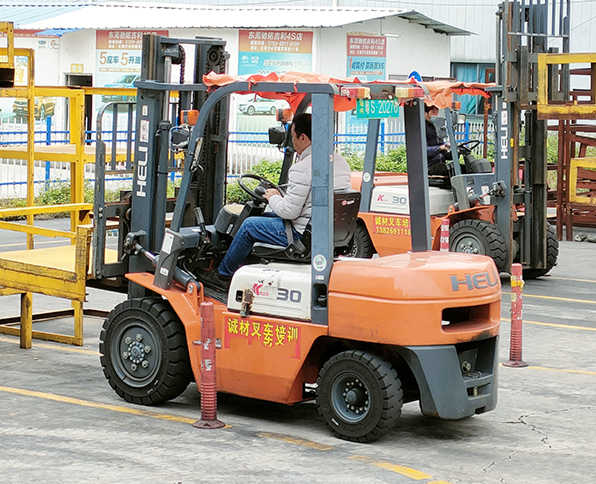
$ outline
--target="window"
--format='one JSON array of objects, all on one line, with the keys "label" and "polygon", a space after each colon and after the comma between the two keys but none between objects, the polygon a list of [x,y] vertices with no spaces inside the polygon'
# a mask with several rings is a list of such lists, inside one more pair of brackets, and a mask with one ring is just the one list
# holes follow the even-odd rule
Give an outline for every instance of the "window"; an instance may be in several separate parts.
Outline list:
[{"label": "window", "polygon": [[[451,68],[451,73],[452,77],[459,81],[468,82],[494,82],[494,64],[484,63],[452,63]],[[473,116],[483,116],[484,112],[484,98],[479,96],[464,95],[460,96],[454,95],[454,101],[461,101],[461,113]]]}]

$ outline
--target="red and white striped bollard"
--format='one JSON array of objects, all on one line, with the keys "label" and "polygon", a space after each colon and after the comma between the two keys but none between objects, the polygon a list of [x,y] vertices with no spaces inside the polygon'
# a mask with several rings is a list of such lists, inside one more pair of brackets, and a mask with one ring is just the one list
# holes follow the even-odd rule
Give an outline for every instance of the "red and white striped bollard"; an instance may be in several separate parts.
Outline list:
[{"label": "red and white striped bollard", "polygon": [[215,429],[224,427],[226,425],[217,419],[217,395],[216,372],[216,344],[214,314],[214,310],[213,303],[208,302],[204,302],[200,304],[201,327],[201,341],[195,341],[194,344],[201,346],[201,381],[200,385],[201,403],[201,419],[193,424],[194,427],[204,429]]},{"label": "red and white striped bollard", "polygon": [[450,222],[448,218],[444,218],[441,222],[440,237],[440,252],[449,252],[449,234]]},{"label": "red and white striped bollard", "polygon": [[529,365],[522,360],[522,327],[523,299],[522,295],[524,282],[523,277],[522,265],[518,263],[512,265],[511,274],[511,327],[510,350],[509,360],[502,365],[509,367],[526,367]]}]

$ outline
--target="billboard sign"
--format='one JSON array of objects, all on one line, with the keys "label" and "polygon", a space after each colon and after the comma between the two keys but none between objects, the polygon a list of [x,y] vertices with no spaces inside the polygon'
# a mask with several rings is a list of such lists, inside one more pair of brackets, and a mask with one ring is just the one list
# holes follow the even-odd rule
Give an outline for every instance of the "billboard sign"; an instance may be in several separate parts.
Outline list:
[{"label": "billboard sign", "polygon": [[386,76],[386,37],[381,36],[357,35],[347,34],[347,73],[348,77],[356,76],[362,81],[385,80]]},{"label": "billboard sign", "polygon": [[272,72],[280,74],[290,71],[312,72],[312,49],[313,31],[307,31],[251,30],[239,30],[239,52],[238,75],[262,74],[266,75]]}]

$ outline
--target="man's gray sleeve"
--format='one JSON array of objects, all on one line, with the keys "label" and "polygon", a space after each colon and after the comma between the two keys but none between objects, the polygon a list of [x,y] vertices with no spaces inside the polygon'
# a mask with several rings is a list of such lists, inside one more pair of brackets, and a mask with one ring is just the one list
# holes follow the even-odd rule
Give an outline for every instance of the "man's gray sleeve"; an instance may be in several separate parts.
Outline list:
[{"label": "man's gray sleeve", "polygon": [[288,178],[288,188],[284,197],[278,196],[274,196],[269,200],[269,204],[272,210],[279,216],[284,219],[293,220],[297,219],[302,212],[311,189],[311,168],[309,164],[294,165],[290,170]]}]

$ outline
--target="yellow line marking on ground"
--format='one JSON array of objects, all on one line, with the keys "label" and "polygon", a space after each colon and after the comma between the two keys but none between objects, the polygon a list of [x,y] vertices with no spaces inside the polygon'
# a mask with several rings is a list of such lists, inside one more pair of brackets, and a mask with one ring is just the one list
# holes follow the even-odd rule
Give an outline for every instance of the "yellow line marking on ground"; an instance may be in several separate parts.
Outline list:
[{"label": "yellow line marking on ground", "polygon": [[366,456],[355,455],[349,457],[349,459],[367,463],[411,478],[417,480],[428,479],[432,479],[432,476],[420,471],[407,467],[380,460],[376,460]]},{"label": "yellow line marking on ground", "polygon": [[[583,326],[570,325],[551,323],[540,322],[532,321],[528,321],[524,320],[522,324],[527,324],[544,326],[561,328],[564,329],[573,329],[591,331],[596,331],[596,328],[585,327]],[[511,320],[506,318],[501,318],[502,321],[507,322]]]},{"label": "yellow line marking on ground", "polygon": [[334,450],[335,447],[327,445],[304,439],[289,436],[275,433],[261,433],[257,435],[262,438],[269,438],[310,448],[321,451],[325,451]]},{"label": "yellow line marking on ground", "polygon": [[[528,366],[527,369],[542,371],[558,372],[563,373],[581,374],[592,375],[596,375],[596,371],[578,370],[564,369],[550,368],[538,366]],[[504,367],[504,363],[500,363],[500,367]]]},{"label": "yellow line marking on ground", "polygon": [[578,279],[571,278],[557,277],[549,276],[549,279],[563,280],[579,282],[596,283],[596,280],[592,280]]},{"label": "yellow line marking on ground", "polygon": [[107,410],[139,416],[147,417],[164,420],[191,424],[200,419],[197,418],[190,418],[152,412],[147,411],[134,408],[129,408],[115,405],[98,403],[75,398],[62,396],[54,394],[9,387],[0,386],[0,391],[20,395],[44,399],[63,403],[67,403],[81,406]]},{"label": "yellow line marking on ground", "polygon": [[[591,304],[596,304],[596,301],[588,300],[581,300],[568,298],[554,297],[550,296],[534,295],[523,293],[523,298],[533,298],[546,299],[560,301],[573,302]],[[511,295],[511,292],[502,292],[502,294]]]},{"label": "yellow line marking on ground", "polygon": [[[97,351],[74,348],[69,346],[63,345],[62,346],[43,343],[38,343],[37,342],[33,343],[33,348],[39,348],[69,352],[73,353],[86,354],[96,356],[100,356],[100,353]],[[0,336],[0,341],[4,342],[8,342],[17,344],[21,343],[18,337],[11,338]]]},{"label": "yellow line marking on ground", "polygon": [[596,375],[596,371],[573,370],[565,369],[559,369],[551,368],[536,366],[528,366],[528,369],[543,371],[557,372],[568,373],[581,374],[592,375]]},{"label": "yellow line marking on ground", "polygon": [[447,481],[430,481],[426,484],[451,484]]}]

